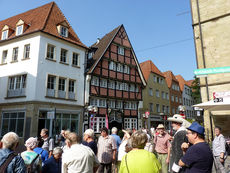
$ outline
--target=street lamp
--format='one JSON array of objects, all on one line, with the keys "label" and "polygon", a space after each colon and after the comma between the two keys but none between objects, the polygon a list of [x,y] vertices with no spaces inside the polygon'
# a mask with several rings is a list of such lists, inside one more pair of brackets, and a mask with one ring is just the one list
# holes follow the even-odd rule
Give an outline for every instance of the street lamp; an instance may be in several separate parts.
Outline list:
[{"label": "street lamp", "polygon": [[149,113],[150,114],[147,110],[144,115],[143,113],[143,116],[145,124],[145,128],[147,129],[148,128],[147,125],[147,121],[149,117]]},{"label": "street lamp", "polygon": [[93,106],[91,105],[87,107],[88,112],[88,116],[90,119],[90,124],[91,122],[90,126],[91,124],[91,129],[93,129],[94,125],[94,113],[95,115],[98,111],[98,110],[97,106]]}]

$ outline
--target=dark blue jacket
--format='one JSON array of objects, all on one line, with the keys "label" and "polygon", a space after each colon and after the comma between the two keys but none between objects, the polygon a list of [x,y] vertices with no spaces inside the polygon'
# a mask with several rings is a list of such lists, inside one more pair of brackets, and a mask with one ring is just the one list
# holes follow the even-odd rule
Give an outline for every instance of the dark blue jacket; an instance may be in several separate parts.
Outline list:
[{"label": "dark blue jacket", "polygon": [[[9,164],[5,173],[25,173],[26,171],[26,167],[24,163],[24,161],[21,156],[17,155],[19,156],[15,156],[11,162]],[[2,165],[11,153],[12,153],[14,152],[8,149],[0,149],[0,166]]]},{"label": "dark blue jacket", "polygon": [[61,168],[62,162],[61,164],[61,159],[57,162],[53,157],[52,155],[52,157],[45,161],[44,166],[42,168],[42,173],[61,173]]}]

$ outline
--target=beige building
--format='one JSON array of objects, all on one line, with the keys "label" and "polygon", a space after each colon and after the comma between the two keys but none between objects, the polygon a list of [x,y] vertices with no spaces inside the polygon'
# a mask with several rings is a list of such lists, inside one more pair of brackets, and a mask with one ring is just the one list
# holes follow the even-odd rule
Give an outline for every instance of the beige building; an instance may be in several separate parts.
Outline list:
[{"label": "beige building", "polygon": [[151,113],[150,114],[148,118],[148,127],[152,127],[150,126],[156,127],[158,124],[163,123],[161,124],[166,123],[165,119],[167,119],[166,116],[168,116],[170,112],[169,94],[169,90],[163,74],[154,64],[152,61],[148,60],[140,64],[143,74],[147,83],[147,85],[143,91],[143,107],[140,111],[140,112],[142,116],[147,112]]},{"label": "beige building", "polygon": [[[229,47],[230,43],[230,0],[220,0],[216,1],[204,0],[191,0],[192,24],[194,33],[194,37],[196,49],[197,65],[197,69],[217,68],[230,67],[230,59],[229,57],[230,51]],[[213,97],[213,93],[218,92],[225,93],[230,91],[230,72],[224,73],[209,74],[200,78],[201,93],[202,101],[203,103],[214,99]],[[230,136],[229,126],[230,120],[230,114],[229,107],[221,108],[222,107],[211,108],[204,111],[204,119],[206,134],[210,140],[213,136],[211,129],[216,125],[221,126],[223,130],[223,134],[226,136]]]}]

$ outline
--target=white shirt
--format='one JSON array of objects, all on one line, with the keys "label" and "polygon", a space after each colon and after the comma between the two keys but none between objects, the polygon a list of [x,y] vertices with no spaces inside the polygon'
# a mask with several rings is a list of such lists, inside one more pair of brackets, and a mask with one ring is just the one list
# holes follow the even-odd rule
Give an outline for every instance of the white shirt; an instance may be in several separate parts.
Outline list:
[{"label": "white shirt", "polygon": [[123,140],[119,147],[118,154],[118,161],[121,161],[123,156],[127,154],[125,151],[125,147],[127,143],[128,140]]},{"label": "white shirt", "polygon": [[89,147],[79,144],[73,144],[70,149],[65,151],[62,156],[62,173],[93,173],[93,167],[96,167],[94,166],[99,165],[99,162],[94,153]]}]

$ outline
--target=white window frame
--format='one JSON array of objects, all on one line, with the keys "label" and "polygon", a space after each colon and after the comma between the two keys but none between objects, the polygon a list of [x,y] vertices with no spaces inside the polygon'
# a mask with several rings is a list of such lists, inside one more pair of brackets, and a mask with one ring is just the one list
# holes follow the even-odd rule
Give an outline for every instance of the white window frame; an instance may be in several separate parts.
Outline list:
[{"label": "white window frame", "polygon": [[130,90],[131,92],[135,92],[135,85],[134,84],[130,84]]},{"label": "white window frame", "polygon": [[[101,128],[105,127],[106,123],[106,121],[105,117],[94,117],[93,120],[92,124],[93,122],[93,129],[95,133],[100,133]],[[91,123],[91,118],[90,120],[90,125]]]},{"label": "white window frame", "polygon": [[80,62],[79,64],[79,54],[74,52],[73,51],[72,58],[72,65],[77,66],[79,66]]},{"label": "white window frame", "polygon": [[96,98],[90,98],[90,105],[93,106],[98,106],[98,99]]},{"label": "white window frame", "polygon": [[127,74],[130,74],[130,67],[128,65],[124,65],[124,69],[123,72]]},{"label": "white window frame", "polygon": [[175,101],[178,102],[178,98],[179,97],[175,96]]},{"label": "white window frame", "polygon": [[105,79],[100,79],[100,87],[107,88],[107,80]]},{"label": "white window frame", "polygon": [[108,103],[108,108],[115,108],[116,104],[116,101],[114,100],[109,100]]},{"label": "white window frame", "polygon": [[120,82],[116,82],[116,89],[118,90],[122,90],[123,85],[124,84]]},{"label": "white window frame", "polygon": [[169,100],[169,93],[166,93],[166,99]]},{"label": "white window frame", "polygon": [[174,96],[172,94],[171,99],[171,101],[175,102],[174,101]]},{"label": "white window frame", "polygon": [[99,86],[99,78],[94,76],[93,76],[91,81],[91,85],[98,86]]},{"label": "white window frame", "polygon": [[61,26],[60,29],[60,35],[64,37],[68,37],[68,28],[63,26]]},{"label": "white window frame", "polygon": [[56,84],[56,76],[50,75],[48,75],[47,84],[47,89],[55,90]]},{"label": "white window frame", "polygon": [[156,97],[160,98],[158,97],[160,97],[160,94],[159,90],[156,90]]},{"label": "white window frame", "polygon": [[66,79],[64,78],[59,78],[58,85],[58,90],[61,91],[66,91]]},{"label": "white window frame", "polygon": [[156,104],[156,109],[157,113],[160,113],[160,105],[158,104]]},{"label": "white window frame", "polygon": [[149,96],[153,96],[153,89],[151,88],[149,88]]},{"label": "white window frame", "polygon": [[19,48],[18,47],[14,47],[16,48],[13,48],[12,57],[12,62],[14,62],[18,60],[18,52]]},{"label": "white window frame", "polygon": [[124,129],[137,129],[137,119],[135,118],[124,118]]},{"label": "white window frame", "polygon": [[120,46],[118,46],[118,54],[120,55],[124,55],[125,49],[124,47]]},{"label": "white window frame", "polygon": [[24,75],[20,75],[14,76],[9,77],[9,81],[8,90],[14,90],[26,88],[26,84],[27,76],[25,73]]},{"label": "white window frame", "polygon": [[69,62],[68,61],[68,50],[67,50],[63,48],[61,48],[60,57],[60,62],[65,63]]},{"label": "white window frame", "polygon": [[3,32],[2,30],[2,35],[1,40],[4,40],[8,38],[8,30],[4,30]]},{"label": "white window frame", "polygon": [[102,98],[98,99],[99,100],[98,103],[98,107],[104,107],[105,109],[106,105],[106,99],[100,99]]},{"label": "white window frame", "polygon": [[116,71],[116,63],[112,61],[110,61],[109,65],[109,69],[115,71]]},{"label": "white window frame", "polygon": [[69,80],[68,91],[74,93],[75,91],[75,82],[77,81],[70,79]]},{"label": "white window frame", "polygon": [[165,94],[166,95],[164,91],[161,92],[162,99],[165,99],[166,98]]},{"label": "white window frame", "polygon": [[119,63],[117,65],[117,72],[123,72],[123,65]]},{"label": "white window frame", "polygon": [[24,44],[24,57],[22,58],[26,59],[30,58],[30,44],[26,44],[25,46]]},{"label": "white window frame", "polygon": [[122,101],[116,101],[116,108],[121,109],[123,108]]},{"label": "white window frame", "polygon": [[154,111],[154,108],[153,103],[149,103],[149,111],[152,112]]},{"label": "white window frame", "polygon": [[48,59],[55,60],[55,55],[56,57],[55,51],[56,53],[56,47],[55,46],[51,44],[47,44],[47,48],[46,57]]},{"label": "white window frame", "polygon": [[108,88],[113,89],[115,89],[115,81],[110,80],[108,83]]},{"label": "white window frame", "polygon": [[23,27],[24,29],[23,25],[20,25],[16,27],[16,36],[21,35],[23,32]]},{"label": "white window frame", "polygon": [[7,62],[7,60],[8,50],[3,50],[2,55],[2,64],[6,64]]}]

